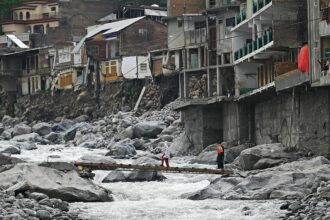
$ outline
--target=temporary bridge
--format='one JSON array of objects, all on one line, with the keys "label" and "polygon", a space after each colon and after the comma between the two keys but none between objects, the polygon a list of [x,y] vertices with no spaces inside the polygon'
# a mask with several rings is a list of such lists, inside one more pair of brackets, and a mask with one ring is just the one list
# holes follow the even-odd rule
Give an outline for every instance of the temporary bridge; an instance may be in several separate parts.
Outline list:
[{"label": "temporary bridge", "polygon": [[227,176],[233,174],[233,171],[228,170],[214,169],[200,168],[196,168],[190,167],[192,168],[182,167],[168,167],[149,165],[138,165],[128,164],[106,163],[90,163],[76,162],[75,165],[77,167],[81,170],[87,168],[93,170],[132,170],[153,171],[159,171],[167,173],[184,173],[205,174],[214,174]]}]

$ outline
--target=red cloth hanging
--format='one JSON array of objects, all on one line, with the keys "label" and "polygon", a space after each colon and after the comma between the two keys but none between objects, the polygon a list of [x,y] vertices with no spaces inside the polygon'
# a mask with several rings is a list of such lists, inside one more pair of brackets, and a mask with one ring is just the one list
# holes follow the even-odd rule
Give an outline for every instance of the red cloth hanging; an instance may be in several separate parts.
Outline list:
[{"label": "red cloth hanging", "polygon": [[305,45],[305,46],[301,48],[298,58],[298,68],[301,72],[305,72],[308,73],[309,71],[309,50],[308,45]]}]

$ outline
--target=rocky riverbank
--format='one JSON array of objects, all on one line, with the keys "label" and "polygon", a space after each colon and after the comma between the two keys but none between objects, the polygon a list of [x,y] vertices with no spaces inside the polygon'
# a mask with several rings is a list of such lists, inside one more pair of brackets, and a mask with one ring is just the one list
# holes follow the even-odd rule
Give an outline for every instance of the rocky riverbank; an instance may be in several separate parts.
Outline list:
[{"label": "rocky riverbank", "polygon": [[63,201],[59,199],[50,198],[46,195],[41,193],[30,193],[26,192],[17,194],[16,196],[14,192],[6,192],[0,189],[0,219],[9,220],[49,220],[53,219],[64,220],[78,219],[79,210],[69,210],[69,203]]},{"label": "rocky riverbank", "polygon": [[[97,119],[93,119],[87,115],[82,115],[73,119],[59,118],[53,121],[26,121],[22,118],[3,117],[0,126],[0,184],[3,194],[16,199],[34,199],[29,196],[34,193],[41,193],[47,196],[46,200],[62,201],[63,205],[69,202],[110,202],[114,200],[111,190],[105,189],[94,182],[80,177],[75,167],[67,162],[77,161],[101,163],[116,163],[116,160],[128,160],[134,164],[149,164],[156,165],[160,163],[160,143],[167,141],[171,145],[170,150],[173,156],[178,157],[187,156],[186,166],[209,166],[215,164],[216,156],[214,146],[209,146],[201,152],[193,146],[183,131],[179,113],[172,110],[179,102],[172,102],[159,111],[149,111],[143,114],[127,111],[122,111]],[[191,201],[211,199],[234,200],[290,200],[311,198],[319,204],[305,212],[306,207],[310,204],[308,199],[299,208],[301,215],[296,215],[294,206],[297,202],[288,205],[289,212],[287,217],[304,217],[317,215],[322,204],[328,205],[328,200],[320,196],[318,186],[326,188],[322,182],[330,181],[330,161],[324,157],[314,157],[291,151],[284,146],[278,143],[256,146],[243,145],[237,146],[231,146],[228,142],[225,146],[226,152],[226,168],[233,170],[235,174],[229,177],[212,178],[207,186],[197,191],[176,195],[183,199],[187,199]],[[166,181],[166,176],[156,172],[147,172],[133,171],[129,172],[113,171],[104,176],[100,182],[105,183],[153,181]],[[75,219],[65,210],[53,211],[45,209],[51,217],[63,215],[63,219]],[[34,155],[40,158],[39,162],[24,161],[24,155],[28,154],[33,155],[44,151],[45,155]],[[19,214],[24,220],[25,216],[21,211],[17,213],[6,209],[3,215]],[[37,212],[43,204],[38,201],[33,210]],[[84,152],[78,157],[74,156],[76,151]],[[42,219],[32,212],[33,215],[27,217]],[[66,152],[70,152],[70,157],[62,157]],[[25,206],[15,206],[19,210],[24,210]],[[49,160],[54,162],[44,162]],[[327,213],[324,218],[328,217]]]}]

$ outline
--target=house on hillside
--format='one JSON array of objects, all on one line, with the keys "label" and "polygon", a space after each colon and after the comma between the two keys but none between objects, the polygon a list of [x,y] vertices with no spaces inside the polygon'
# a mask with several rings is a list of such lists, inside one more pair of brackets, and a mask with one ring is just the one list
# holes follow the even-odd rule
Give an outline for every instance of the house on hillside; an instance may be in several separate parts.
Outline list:
[{"label": "house on hillside", "polygon": [[34,94],[43,91],[47,91],[50,87],[50,59],[48,53],[48,48],[47,47],[43,48],[23,49],[17,48],[0,48],[0,85],[3,90],[7,92],[12,93],[24,95]]},{"label": "house on hillside", "polygon": [[108,81],[117,80],[123,78],[131,79],[136,78],[143,78],[151,76],[151,72],[149,66],[149,62],[148,51],[163,48],[166,46],[166,26],[159,22],[143,17],[139,17],[137,18],[127,19],[105,24],[90,27],[88,33],[78,44],[72,52],[76,53],[85,45],[89,62],[95,61],[99,62],[102,81]]}]

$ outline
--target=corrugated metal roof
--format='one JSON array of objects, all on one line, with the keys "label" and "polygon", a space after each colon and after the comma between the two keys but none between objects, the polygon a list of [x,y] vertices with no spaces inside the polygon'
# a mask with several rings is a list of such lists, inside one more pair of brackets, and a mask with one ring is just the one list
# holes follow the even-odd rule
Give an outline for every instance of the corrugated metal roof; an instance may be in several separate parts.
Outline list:
[{"label": "corrugated metal roof", "polygon": [[149,9],[145,9],[145,15],[152,16],[157,16],[166,17],[167,15],[167,11],[159,10]]},{"label": "corrugated metal roof", "polygon": [[104,33],[103,34],[103,35],[107,35],[113,33],[115,33],[119,31],[124,29],[129,26],[146,17],[144,17],[144,16],[142,17],[135,18],[131,19],[128,19],[116,22],[111,23],[109,23],[113,25],[109,28],[109,30]]},{"label": "corrugated metal roof", "polygon": [[100,25],[94,28],[88,32],[86,36],[83,38],[82,39],[73,50],[72,53],[77,53],[83,45],[87,39],[92,37],[101,32],[106,31],[104,34],[105,35],[113,33],[120,31],[125,28],[146,17],[143,17],[145,16],[131,19],[127,19],[115,22]]}]

